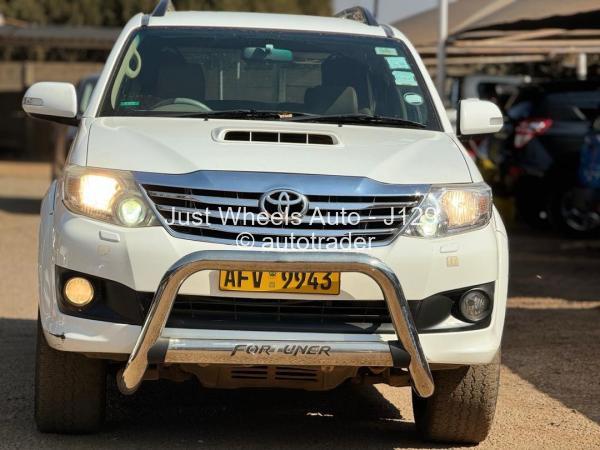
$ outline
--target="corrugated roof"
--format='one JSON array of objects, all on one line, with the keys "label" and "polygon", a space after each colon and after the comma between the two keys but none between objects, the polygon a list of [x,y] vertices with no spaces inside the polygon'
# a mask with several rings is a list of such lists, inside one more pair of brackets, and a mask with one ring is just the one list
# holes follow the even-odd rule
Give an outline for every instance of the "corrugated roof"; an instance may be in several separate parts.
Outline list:
[{"label": "corrugated roof", "polygon": [[540,20],[555,16],[569,16],[581,13],[600,10],[600,0],[515,0],[495,13],[471,24],[468,29],[476,29],[489,28],[497,25],[530,20]]},{"label": "corrugated roof", "polygon": [[[507,24],[531,20],[539,20],[555,16],[569,16],[581,13],[600,10],[600,0],[458,0],[449,4],[448,32],[451,36],[467,30],[499,27],[506,28]],[[435,8],[392,24],[403,32],[416,45],[429,45],[437,42],[438,10]]]},{"label": "corrugated roof", "polygon": [[20,26],[6,25],[0,27],[0,45],[29,45],[33,43],[44,46],[62,46],[70,48],[99,49],[110,49],[120,32],[120,28],[79,26]]}]

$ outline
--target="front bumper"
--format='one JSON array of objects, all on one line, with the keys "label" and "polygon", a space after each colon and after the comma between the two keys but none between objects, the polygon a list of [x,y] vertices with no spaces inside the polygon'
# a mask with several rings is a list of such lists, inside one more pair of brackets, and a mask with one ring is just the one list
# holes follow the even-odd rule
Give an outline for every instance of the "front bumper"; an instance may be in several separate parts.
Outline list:
[{"label": "front bumper", "polygon": [[[226,251],[192,253],[176,262],[167,272],[162,279],[139,337],[124,371],[118,376],[118,384],[123,394],[135,391],[141,382],[149,363],[151,354],[159,354],[159,361],[167,363],[252,364],[264,365],[277,364],[325,366],[331,365],[354,366],[402,366],[407,363],[415,391],[424,398],[433,394],[433,379],[421,347],[408,305],[396,276],[393,271],[380,261],[367,255],[350,253],[298,253]],[[227,343],[211,341],[205,342],[194,339],[158,342],[162,333],[180,287],[187,278],[197,272],[207,270],[258,270],[265,271],[282,269],[289,271],[334,271],[363,273],[373,279],[380,287],[388,307],[394,328],[402,346],[389,342],[387,349],[356,343],[352,344],[332,342],[325,345],[314,343],[301,343],[305,349],[299,359],[296,351],[283,343],[258,341],[254,342],[231,341]]]},{"label": "front bumper", "polygon": [[[230,251],[232,246],[188,241],[171,237],[160,227],[131,230],[97,222],[71,214],[59,203],[54,211],[47,199],[43,204],[40,232],[40,315],[46,337],[50,345],[58,350],[112,355],[123,357],[130,355],[140,334],[140,326],[83,319],[63,314],[57,307],[55,279],[55,265],[120,282],[137,291],[156,292],[161,278],[175,262],[195,252]],[[494,282],[494,309],[489,325],[482,329],[419,334],[419,338],[425,358],[431,364],[484,364],[490,362],[500,347],[505,312],[508,269],[507,237],[497,214],[488,227],[469,233],[442,239],[428,240],[400,237],[388,246],[361,251],[361,257],[375,258],[383,262],[398,277],[405,297],[418,301],[437,293],[461,287]],[[393,365],[389,342],[397,338],[392,334],[364,334],[203,329],[167,328],[162,333],[156,351],[149,354],[151,363],[164,356],[174,360],[185,361],[191,348],[200,364],[226,357],[234,364],[255,364],[256,343],[278,349],[293,344],[297,363],[304,364],[327,346],[335,347],[336,363],[331,356],[324,365],[347,364],[346,353],[357,365],[386,367]],[[341,300],[382,299],[382,293],[377,282],[363,273],[343,273]],[[198,295],[223,295],[214,290],[215,271],[207,270],[192,275],[180,286],[182,292]],[[270,364],[288,364],[283,350],[270,359]],[[277,257],[297,260],[302,253],[277,251]],[[448,256],[458,256],[461,265],[450,267],[446,264]],[[249,258],[262,253],[249,249],[240,251]],[[245,345],[232,354],[232,345]],[[51,191],[47,198],[53,199]]]}]

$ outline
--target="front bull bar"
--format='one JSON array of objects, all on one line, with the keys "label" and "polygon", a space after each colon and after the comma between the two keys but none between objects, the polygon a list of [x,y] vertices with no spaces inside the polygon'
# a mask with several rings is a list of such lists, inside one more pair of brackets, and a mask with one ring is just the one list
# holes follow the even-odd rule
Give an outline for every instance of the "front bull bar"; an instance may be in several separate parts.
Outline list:
[{"label": "front bull bar", "polygon": [[[153,355],[160,354],[160,361],[165,363],[289,365],[338,366],[394,366],[393,343],[369,341],[342,341],[338,342],[318,341],[308,343],[289,340],[275,341],[251,340],[224,340],[170,339],[161,337],[180,287],[192,274],[207,270],[229,270],[315,272],[351,272],[362,273],[373,279],[380,287],[388,307],[393,326],[403,349],[410,357],[408,368],[414,389],[420,397],[429,397],[433,394],[434,384],[430,369],[422,350],[415,325],[398,279],[394,272],[379,259],[361,253],[275,252],[226,250],[222,251],[198,251],[181,258],[168,269],[161,281],[154,297],[140,334],[125,367],[117,376],[118,387],[123,394],[130,394],[136,391],[142,381],[149,363],[158,362]],[[303,344],[308,344],[302,347],[309,350],[300,355],[277,344]],[[251,347],[251,352],[237,351]]]}]

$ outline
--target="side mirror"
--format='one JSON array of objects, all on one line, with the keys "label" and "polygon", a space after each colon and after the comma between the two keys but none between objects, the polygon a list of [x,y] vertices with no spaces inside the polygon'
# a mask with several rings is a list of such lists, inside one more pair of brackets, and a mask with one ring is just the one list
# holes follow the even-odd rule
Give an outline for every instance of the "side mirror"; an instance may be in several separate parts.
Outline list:
[{"label": "side mirror", "polygon": [[73,126],[77,126],[79,121],[77,117],[78,109],[76,89],[71,83],[51,82],[40,82],[32,85],[26,92],[22,102],[23,110],[30,116]]},{"label": "side mirror", "polygon": [[502,128],[504,121],[502,113],[496,104],[486,100],[472,99],[461,100],[459,104],[457,129],[460,135],[471,135],[496,133]]}]

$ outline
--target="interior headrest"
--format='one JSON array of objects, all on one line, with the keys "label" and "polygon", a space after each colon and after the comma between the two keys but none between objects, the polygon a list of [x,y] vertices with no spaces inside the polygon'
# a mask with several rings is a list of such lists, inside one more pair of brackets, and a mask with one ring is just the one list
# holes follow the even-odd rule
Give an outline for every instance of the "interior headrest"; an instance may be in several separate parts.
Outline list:
[{"label": "interior headrest", "polygon": [[322,64],[321,69],[322,85],[333,85],[360,86],[366,81],[367,71],[366,67],[358,61],[345,57],[337,55],[332,55],[325,60]]},{"label": "interior headrest", "polygon": [[161,65],[158,69],[158,73],[156,91],[158,97],[165,98],[189,98],[200,101],[205,99],[205,82],[204,73],[201,66],[197,64],[189,64],[182,62],[178,63]]},{"label": "interior headrest", "polygon": [[346,86],[320,86],[307,89],[305,96],[305,103],[314,113],[335,115],[342,114],[353,114],[358,112],[358,102],[356,90],[352,87]]}]

